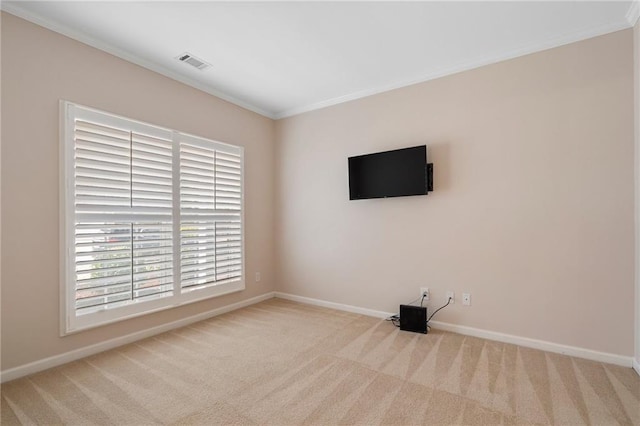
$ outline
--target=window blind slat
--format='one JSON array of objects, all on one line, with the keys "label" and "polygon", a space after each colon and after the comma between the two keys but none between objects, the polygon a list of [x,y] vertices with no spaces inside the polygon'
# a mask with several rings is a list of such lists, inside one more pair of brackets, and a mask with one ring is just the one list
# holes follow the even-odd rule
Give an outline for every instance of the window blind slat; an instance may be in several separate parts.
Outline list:
[{"label": "window blind slat", "polygon": [[76,161],[85,160],[92,160],[107,163],[116,166],[129,167],[130,159],[128,151],[123,152],[122,154],[118,153],[113,153],[95,150],[90,150],[82,148],[83,147],[77,144],[76,153]]},{"label": "window blind slat", "polygon": [[128,164],[111,162],[106,160],[85,158],[81,157],[77,157],[75,163],[77,168],[85,168],[96,171],[102,171],[120,173],[130,175],[129,168]]},{"label": "window blind slat", "polygon": [[80,165],[76,165],[76,180],[80,177],[84,177],[94,179],[116,180],[114,181],[129,183],[129,174],[128,169],[126,172],[122,172],[106,170],[101,170],[88,167],[84,167]]},{"label": "window blind slat", "polygon": [[99,196],[114,197],[129,199],[130,189],[128,188],[119,188],[110,186],[100,185],[102,186],[91,185],[88,183],[86,184],[82,184],[76,185],[76,192],[77,196],[87,197],[92,196],[101,197]]},{"label": "window blind slat", "polygon": [[128,290],[130,287],[130,283],[126,283],[122,284],[115,284],[99,286],[78,288],[76,296],[77,299],[83,299],[115,293],[121,293]]},{"label": "window blind slat", "polygon": [[203,182],[195,180],[183,179],[181,181],[181,190],[186,193],[192,190],[200,190],[198,191],[204,190],[213,192],[213,190],[210,183]]},{"label": "window blind slat", "polygon": [[117,134],[101,133],[98,131],[88,131],[76,130],[75,135],[76,141],[76,145],[82,145],[85,143],[89,144],[93,143],[112,148],[128,149],[129,143],[129,133],[123,133]]}]

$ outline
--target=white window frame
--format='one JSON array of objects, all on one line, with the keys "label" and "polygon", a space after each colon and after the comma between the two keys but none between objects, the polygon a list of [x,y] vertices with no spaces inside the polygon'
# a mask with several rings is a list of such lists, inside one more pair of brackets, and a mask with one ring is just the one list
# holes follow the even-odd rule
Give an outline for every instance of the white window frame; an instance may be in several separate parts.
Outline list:
[{"label": "white window frame", "polygon": [[[60,149],[59,153],[60,175],[60,311],[60,335],[62,336],[190,303],[244,290],[245,286],[245,226],[244,203],[244,148],[168,129],[61,100],[60,105]],[[85,119],[96,113],[104,121],[105,117],[115,125],[124,121],[131,128],[142,130],[148,134],[155,132],[172,133],[173,157],[172,182],[173,188],[173,282],[173,295],[161,298],[103,310],[90,314],[76,315],[76,300],[75,227],[76,219],[75,196],[74,145],[74,119],[80,112]],[[241,172],[240,184],[241,192],[240,206],[241,242],[241,273],[240,278],[199,289],[182,292],[180,280],[180,182],[179,150],[181,140],[190,144],[203,145],[224,152],[239,152]]]}]

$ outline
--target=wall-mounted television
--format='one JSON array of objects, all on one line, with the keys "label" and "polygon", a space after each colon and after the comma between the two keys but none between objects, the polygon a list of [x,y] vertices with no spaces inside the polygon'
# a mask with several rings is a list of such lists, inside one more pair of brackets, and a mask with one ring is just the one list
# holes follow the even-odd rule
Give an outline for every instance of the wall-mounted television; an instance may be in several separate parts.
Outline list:
[{"label": "wall-mounted television", "polygon": [[426,145],[350,157],[348,159],[350,200],[420,195],[426,195],[433,190],[432,165],[427,163],[427,149]]}]

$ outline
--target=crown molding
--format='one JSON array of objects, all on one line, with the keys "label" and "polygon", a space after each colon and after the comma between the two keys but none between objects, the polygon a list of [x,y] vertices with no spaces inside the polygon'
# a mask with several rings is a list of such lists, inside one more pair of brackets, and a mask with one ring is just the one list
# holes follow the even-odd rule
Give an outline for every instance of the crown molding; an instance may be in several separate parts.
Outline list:
[{"label": "crown molding", "polygon": [[217,89],[175,72],[154,62],[143,59],[125,50],[116,47],[110,44],[94,38],[85,33],[76,30],[22,8],[15,2],[4,2],[0,1],[0,10],[8,13],[65,36],[147,69],[216,97],[240,107],[271,119],[276,118],[273,113],[224,93]]},{"label": "crown molding", "polygon": [[626,14],[626,18],[628,22],[631,27],[635,26],[640,16],[640,0],[633,0]]},{"label": "crown molding", "polygon": [[[489,56],[460,64],[453,67],[445,68],[428,74],[421,78],[401,81],[391,84],[356,92],[304,106],[281,111],[275,114],[275,119],[281,119],[324,108],[359,99],[424,82],[504,61],[554,48],[629,28],[628,13],[627,18],[610,24],[566,34],[562,36],[536,42],[528,46],[493,56]],[[638,0],[634,2],[638,6]]]},{"label": "crown molding", "polygon": [[150,70],[236,105],[271,119],[281,119],[359,99],[389,91],[425,82],[446,76],[542,51],[621,30],[634,26],[640,15],[640,0],[633,0],[624,19],[607,25],[578,31],[551,39],[541,40],[522,48],[500,54],[477,59],[432,72],[416,79],[405,80],[344,95],[299,107],[283,110],[278,112],[268,111],[229,95],[211,86],[182,75],[155,63],[138,57],[124,50],[41,16],[25,10],[18,6],[16,2],[0,2],[0,10],[14,15],[83,43]]}]

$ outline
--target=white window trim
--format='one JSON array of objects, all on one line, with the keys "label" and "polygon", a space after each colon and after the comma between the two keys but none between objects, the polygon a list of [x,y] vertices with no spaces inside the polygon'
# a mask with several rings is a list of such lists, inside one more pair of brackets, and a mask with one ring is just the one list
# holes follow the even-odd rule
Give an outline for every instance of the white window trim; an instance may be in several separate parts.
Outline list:
[{"label": "white window trim", "polygon": [[[59,181],[60,253],[60,335],[64,336],[97,327],[203,300],[235,292],[245,290],[245,262],[244,165],[244,147],[227,144],[144,123],[62,100],[59,104],[60,120]],[[223,150],[225,146],[240,153],[242,171],[240,180],[241,196],[240,218],[241,222],[241,275],[239,279],[197,290],[181,293],[180,288],[180,251],[175,249],[179,242],[174,244],[174,268],[178,272],[174,274],[174,294],[171,296],[101,311],[89,315],[77,316],[75,310],[75,254],[73,249],[75,241],[74,168],[73,114],[68,114],[69,108],[82,108],[87,115],[93,113],[112,117],[114,123],[125,121],[130,128],[132,123],[149,133],[159,129],[163,132],[172,132],[174,154],[180,147],[175,135],[194,144],[212,143]],[[180,238],[180,219],[179,196],[174,195],[174,219],[173,224],[174,238]],[[180,168],[175,166],[180,157],[173,155],[173,194],[179,194],[180,180]]]}]

